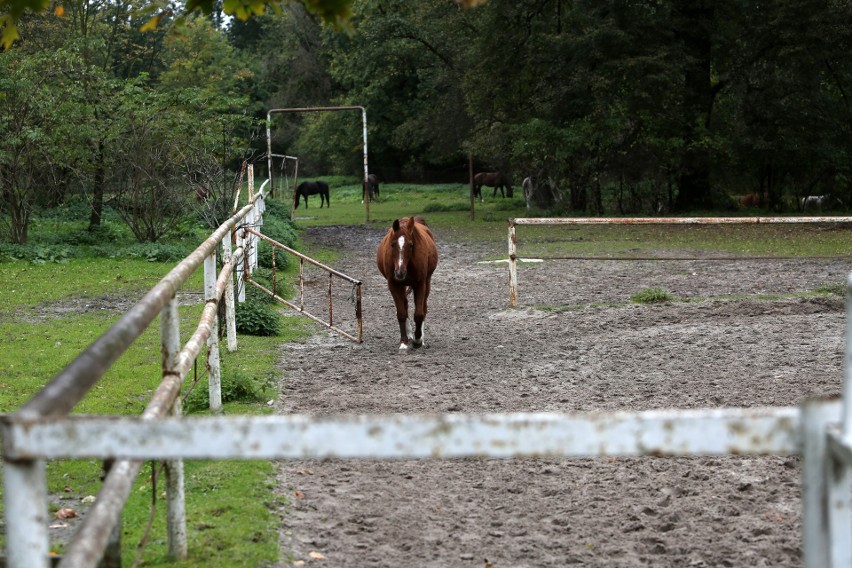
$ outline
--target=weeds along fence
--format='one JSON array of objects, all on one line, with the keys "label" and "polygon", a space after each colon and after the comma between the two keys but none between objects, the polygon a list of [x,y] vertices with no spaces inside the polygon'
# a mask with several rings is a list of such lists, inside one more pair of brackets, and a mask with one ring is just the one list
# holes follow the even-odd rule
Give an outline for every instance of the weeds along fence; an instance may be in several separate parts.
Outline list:
[{"label": "weeds along fence", "polygon": [[[578,458],[606,456],[803,455],[803,536],[805,565],[810,568],[852,566],[850,491],[852,456],[852,341],[847,331],[846,364],[843,400],[808,400],[800,407],[699,409],[604,413],[525,413],[313,416],[300,414],[261,417],[219,416],[181,418],[175,408],[181,381],[205,340],[211,337],[216,302],[210,300],[198,329],[182,351],[177,344],[175,290],[209,256],[239,221],[233,217],[157,286],[112,329],[89,348],[41,392],[3,422],[8,566],[43,568],[49,565],[45,460],[87,458],[116,460],[60,566],[96,566],[106,547],[109,533],[118,525],[120,511],[143,460],[164,460],[168,465],[167,490],[169,545],[172,556],[186,555],[181,470],[182,459],[314,459],[333,458],[414,459],[555,457]],[[67,415],[73,406],[159,311],[163,313],[163,382],[141,417]],[[245,256],[238,246],[216,283],[216,297],[220,297],[237,260]],[[852,276],[847,283],[847,304],[852,307]],[[847,308],[847,323],[852,320],[852,308]]]}]

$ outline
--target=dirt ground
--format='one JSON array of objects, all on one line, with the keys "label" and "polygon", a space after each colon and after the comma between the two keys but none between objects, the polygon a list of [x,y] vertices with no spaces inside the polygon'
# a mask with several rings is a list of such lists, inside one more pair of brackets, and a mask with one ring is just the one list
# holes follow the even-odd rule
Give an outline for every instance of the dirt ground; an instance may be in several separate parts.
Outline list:
[{"label": "dirt ground", "polygon": [[[811,396],[840,394],[845,323],[842,297],[760,299],[757,294],[797,292],[843,282],[850,267],[840,260],[740,261],[551,261],[519,268],[519,309],[508,309],[508,267],[479,261],[505,255],[505,238],[475,245],[453,242],[437,232],[440,262],[434,277],[425,328],[426,347],[404,356],[398,353],[398,332],[391,298],[373,260],[382,230],[334,227],[311,229],[302,239],[343,252],[334,267],[363,281],[364,343],[356,345],[319,328],[311,340],[282,346],[279,412],[316,414],[638,410],[664,408],[790,406]],[[750,457],[634,458],[413,461],[282,461],[278,488],[292,503],[281,511],[282,565],[433,567],[645,566],[649,567],[801,566],[800,462],[797,456]],[[678,297],[704,300],[641,306],[629,303],[630,295],[654,285]],[[562,311],[534,309],[543,305],[576,307]],[[721,299],[736,293],[741,299]]]}]

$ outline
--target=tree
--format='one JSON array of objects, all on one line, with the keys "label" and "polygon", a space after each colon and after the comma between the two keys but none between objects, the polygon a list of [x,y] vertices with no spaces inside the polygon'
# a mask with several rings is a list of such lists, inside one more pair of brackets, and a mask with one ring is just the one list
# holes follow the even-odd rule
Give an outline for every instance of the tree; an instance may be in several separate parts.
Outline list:
[{"label": "tree", "polygon": [[0,212],[11,242],[23,244],[27,241],[29,223],[34,207],[50,200],[51,193],[77,173],[71,165],[79,162],[81,148],[85,143],[87,116],[89,110],[74,79],[80,71],[80,61],[72,52],[58,51],[48,55],[33,56],[12,52],[0,53],[0,130],[4,133],[0,140]]},{"label": "tree", "polygon": [[[156,29],[161,23],[174,21],[179,27],[185,23],[188,16],[197,10],[207,15],[212,14],[217,6],[217,0],[187,0],[175,19],[176,6],[169,0],[150,0],[135,11],[147,20],[142,24],[141,31]],[[47,0],[0,0],[0,42],[6,50],[22,37],[17,26],[26,13],[33,12],[45,12],[52,4]],[[354,0],[299,0],[310,11],[318,15],[321,19],[338,27],[346,26]],[[225,14],[244,20],[261,14],[268,10],[277,14],[281,12],[282,0],[225,0],[222,4],[222,10]],[[66,13],[62,4],[57,4],[54,10],[55,14],[61,16]]]}]

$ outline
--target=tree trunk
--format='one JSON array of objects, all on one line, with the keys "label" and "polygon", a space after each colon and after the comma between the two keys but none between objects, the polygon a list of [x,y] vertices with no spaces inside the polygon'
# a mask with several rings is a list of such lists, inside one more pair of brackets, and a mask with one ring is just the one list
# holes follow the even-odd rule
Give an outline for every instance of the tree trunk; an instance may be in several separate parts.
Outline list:
[{"label": "tree trunk", "polygon": [[673,15],[676,33],[683,45],[685,59],[683,108],[684,150],[682,157],[676,208],[681,211],[699,208],[708,208],[713,206],[710,190],[710,154],[702,143],[702,135],[708,128],[714,96],[711,81],[711,34],[713,26],[714,6],[712,0],[676,0]]},{"label": "tree trunk", "polygon": [[92,207],[88,229],[91,231],[96,227],[100,226],[102,222],[104,196],[105,166],[103,152],[104,148],[103,141],[100,140],[95,158],[96,162],[94,180]]}]

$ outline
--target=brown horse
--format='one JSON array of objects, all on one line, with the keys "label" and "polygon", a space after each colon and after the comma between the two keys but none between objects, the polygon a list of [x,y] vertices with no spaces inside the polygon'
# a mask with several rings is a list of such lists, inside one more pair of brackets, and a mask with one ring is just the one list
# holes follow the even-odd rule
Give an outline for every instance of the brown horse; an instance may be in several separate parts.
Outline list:
[{"label": "brown horse", "polygon": [[[513,190],[511,180],[509,176],[499,172],[479,172],[474,177],[474,197],[479,197],[482,202],[481,186],[485,185],[494,188],[493,197],[496,197],[496,193],[499,188],[502,197],[513,197]],[[506,190],[504,194],[504,186]]]},{"label": "brown horse", "polygon": [[[387,281],[388,287],[395,304],[401,337],[399,350],[408,350],[410,339],[414,348],[423,346],[423,324],[427,311],[427,299],[430,291],[431,277],[438,263],[438,254],[433,234],[422,218],[409,217],[395,220],[378,247],[376,258],[378,269]],[[414,315],[415,330],[412,338],[408,335],[408,304],[407,293],[413,292],[415,310]]]}]

